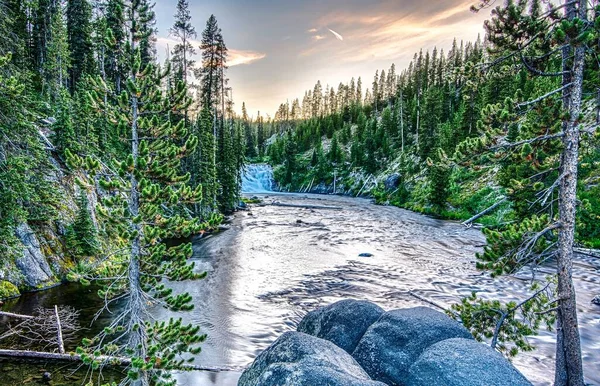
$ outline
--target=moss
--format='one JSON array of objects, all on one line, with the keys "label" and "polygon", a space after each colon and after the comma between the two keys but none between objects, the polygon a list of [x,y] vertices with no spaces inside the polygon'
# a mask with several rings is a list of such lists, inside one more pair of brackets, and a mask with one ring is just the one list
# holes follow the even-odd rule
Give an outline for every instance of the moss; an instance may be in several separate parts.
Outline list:
[{"label": "moss", "polygon": [[11,283],[7,281],[0,281],[0,299],[4,299],[16,297],[20,296],[20,293],[17,287]]}]

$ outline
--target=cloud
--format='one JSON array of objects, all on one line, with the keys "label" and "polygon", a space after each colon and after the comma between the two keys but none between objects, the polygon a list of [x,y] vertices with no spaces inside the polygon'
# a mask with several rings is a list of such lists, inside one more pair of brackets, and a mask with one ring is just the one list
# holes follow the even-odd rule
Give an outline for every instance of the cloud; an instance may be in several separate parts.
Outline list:
[{"label": "cloud", "polygon": [[344,40],[343,36],[336,32],[331,29],[328,29],[338,40],[342,41]]},{"label": "cloud", "polygon": [[[242,50],[229,48],[228,53],[229,54],[227,64],[230,67],[249,64],[265,58],[267,56],[266,53],[250,50]],[[157,37],[157,51],[162,58],[164,52],[166,54],[167,48],[171,51],[178,42],[174,39],[167,37]],[[191,43],[196,49],[197,55],[193,58],[199,61],[201,53],[199,48],[201,42],[196,40],[192,40]],[[199,66],[199,62],[196,65]]]},{"label": "cloud", "polygon": [[[319,55],[325,50],[337,59],[347,62],[355,62],[377,60],[393,60],[410,57],[421,48],[446,47],[454,37],[470,40],[476,38],[477,34],[483,32],[482,21],[488,16],[484,13],[474,14],[469,11],[470,0],[409,1],[385,0],[358,13],[355,9],[347,9],[322,14],[316,25],[329,26],[335,29],[326,28],[339,40],[352,40],[352,46],[344,45],[334,46],[332,41],[315,50],[305,51],[302,54]],[[344,37],[334,31],[344,30]]]},{"label": "cloud", "polygon": [[322,40],[327,38],[326,37],[322,35],[315,35],[311,37],[313,38],[312,39],[316,41]]},{"label": "cloud", "polygon": [[229,49],[229,56],[227,64],[230,67],[238,65],[243,65],[252,63],[262,59],[268,56],[264,53],[248,50],[243,50]]},{"label": "cloud", "polygon": [[318,29],[314,28],[312,28],[306,31],[309,33],[314,33],[318,31]]}]

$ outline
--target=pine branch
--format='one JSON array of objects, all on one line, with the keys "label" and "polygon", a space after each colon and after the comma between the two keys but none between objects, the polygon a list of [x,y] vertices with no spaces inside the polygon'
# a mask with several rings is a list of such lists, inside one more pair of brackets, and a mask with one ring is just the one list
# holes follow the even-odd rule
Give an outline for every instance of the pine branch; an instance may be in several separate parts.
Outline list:
[{"label": "pine branch", "polygon": [[512,143],[508,143],[494,146],[490,147],[491,150],[494,150],[506,148],[512,148],[521,146],[527,144],[531,144],[536,142],[560,138],[564,136],[564,132],[558,132],[560,133],[544,135],[525,140],[520,141]]},{"label": "pine branch", "polygon": [[567,83],[561,87],[545,94],[533,100],[525,102],[519,103],[517,105],[518,108],[524,107],[535,104],[553,95],[563,91],[564,90],[572,86],[573,83]]},{"label": "pine branch", "polygon": [[[550,283],[547,283],[543,288],[537,291],[532,295],[504,313],[500,311],[502,315],[498,321],[495,328],[491,344],[490,346],[495,350],[497,343],[499,334],[502,327],[507,317],[509,316],[525,305],[527,303],[535,298],[545,291],[549,287]],[[498,309],[494,311],[499,311]]]}]

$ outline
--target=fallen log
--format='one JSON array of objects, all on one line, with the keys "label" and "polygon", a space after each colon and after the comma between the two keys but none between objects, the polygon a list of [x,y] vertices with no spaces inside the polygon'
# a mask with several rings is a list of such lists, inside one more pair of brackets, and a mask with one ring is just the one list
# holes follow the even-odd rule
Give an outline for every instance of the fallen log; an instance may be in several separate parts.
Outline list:
[{"label": "fallen log", "polygon": [[328,206],[312,205],[290,204],[286,204],[278,202],[272,202],[271,204],[272,206],[285,207],[295,208],[310,209],[319,209],[336,210],[340,210],[344,209],[342,207],[334,206]]},{"label": "fallen log", "polygon": [[18,314],[8,312],[0,311],[0,317],[5,317],[21,319],[34,319],[34,316]]},{"label": "fallen log", "polygon": [[[63,354],[59,353],[45,352],[22,350],[16,350],[0,349],[0,357],[36,360],[53,360],[65,362],[83,362],[82,358],[80,355],[72,353],[67,353]],[[180,367],[181,370],[194,371],[222,372],[227,371],[231,371],[240,372],[244,370],[243,368],[222,368],[198,366],[198,365],[185,364]],[[95,358],[107,365],[111,365],[125,367],[131,365],[131,359],[122,357],[100,356]]]},{"label": "fallen log", "polygon": [[56,321],[57,329],[57,342],[59,350],[59,353],[64,354],[65,354],[64,344],[61,325],[60,318],[57,305],[55,305],[54,308]]},{"label": "fallen log", "polygon": [[483,211],[468,219],[461,223],[463,225],[468,226],[478,219],[491,212],[505,202],[506,202],[507,198],[504,198],[494,204]]}]

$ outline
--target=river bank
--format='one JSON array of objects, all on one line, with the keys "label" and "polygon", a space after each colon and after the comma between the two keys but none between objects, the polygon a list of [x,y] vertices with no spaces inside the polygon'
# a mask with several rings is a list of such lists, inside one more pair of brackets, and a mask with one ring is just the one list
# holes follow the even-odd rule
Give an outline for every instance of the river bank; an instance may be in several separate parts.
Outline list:
[{"label": "river bank", "polygon": [[[208,277],[200,282],[175,284],[184,288],[194,297],[195,309],[182,315],[185,320],[199,324],[208,337],[195,364],[233,370],[216,373],[194,372],[178,376],[183,384],[235,386],[241,369],[248,365],[257,355],[285,331],[293,330],[304,315],[315,308],[348,298],[370,300],[385,309],[413,307],[426,304],[409,293],[416,294],[446,307],[475,290],[483,296],[507,301],[521,299],[527,292],[527,282],[517,278],[503,277],[495,280],[475,269],[475,254],[486,241],[477,229],[468,229],[455,222],[438,220],[391,206],[376,206],[368,200],[347,197],[268,193],[258,195],[265,205],[252,205],[249,211],[238,212],[228,230],[194,243],[194,258],[198,271],[208,271]],[[600,357],[600,343],[596,337],[600,320],[600,307],[591,304],[592,294],[600,292],[600,260],[579,255],[573,271],[578,294],[579,314],[586,375],[590,384],[600,384],[600,364],[594,359]],[[543,331],[539,336],[530,338],[538,350],[515,357],[514,364],[536,385],[549,385],[552,379],[554,348],[554,333]],[[36,294],[28,294],[10,304],[11,310],[22,311],[37,305],[69,304],[82,310],[82,317],[94,312],[94,293],[65,292],[69,285]],[[169,313],[156,311],[155,317],[168,318]],[[291,205],[290,207],[268,205],[274,201]],[[0,383],[5,384],[5,372],[0,370]],[[338,207],[342,209],[320,209],[316,207]]]}]

